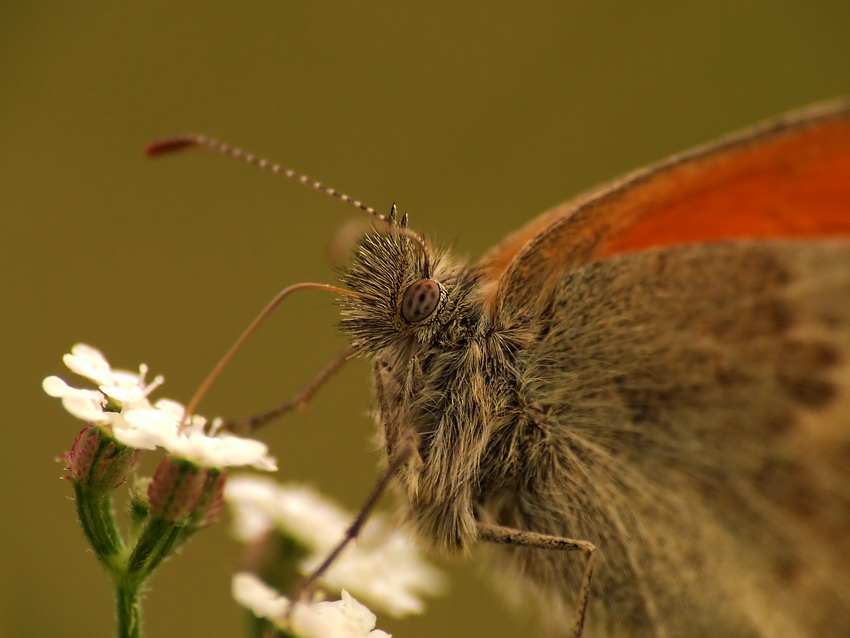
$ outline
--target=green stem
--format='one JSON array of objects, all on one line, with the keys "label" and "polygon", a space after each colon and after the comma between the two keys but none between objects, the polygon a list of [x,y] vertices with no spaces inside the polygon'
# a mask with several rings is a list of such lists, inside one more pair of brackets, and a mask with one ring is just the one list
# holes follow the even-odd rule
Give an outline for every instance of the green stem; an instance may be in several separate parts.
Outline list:
[{"label": "green stem", "polygon": [[192,530],[182,526],[173,526],[163,537],[156,549],[149,557],[145,566],[147,573],[152,573],[160,564],[164,560],[174,553],[191,534]]},{"label": "green stem", "polygon": [[117,568],[116,561],[123,549],[123,542],[120,535],[111,499],[108,493],[88,488],[74,481],[76,508],[84,534],[99,560],[110,572],[114,573]]},{"label": "green stem", "polygon": [[141,533],[126,565],[127,572],[131,577],[145,579],[157,568],[162,561],[174,553],[198,528],[190,523],[180,523],[160,518],[151,518]]},{"label": "green stem", "polygon": [[126,579],[116,580],[116,603],[117,623],[116,634],[117,638],[141,638],[142,634],[141,621],[141,582],[133,581]]}]

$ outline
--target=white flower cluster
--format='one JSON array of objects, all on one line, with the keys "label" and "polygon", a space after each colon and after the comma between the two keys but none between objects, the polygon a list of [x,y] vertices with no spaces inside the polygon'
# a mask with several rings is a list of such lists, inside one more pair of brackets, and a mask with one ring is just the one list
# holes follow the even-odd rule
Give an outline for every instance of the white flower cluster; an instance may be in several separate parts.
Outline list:
[{"label": "white flower cluster", "polygon": [[369,609],[357,601],[346,591],[342,590],[342,599],[338,601],[305,602],[296,604],[288,618],[287,614],[291,603],[252,574],[243,572],[235,575],[232,582],[232,595],[238,602],[252,611],[256,616],[266,618],[283,628],[303,638],[391,638],[389,633],[375,629],[376,617]]},{"label": "white flower cluster", "polygon": [[85,344],[77,344],[62,359],[71,371],[92,381],[98,386],[98,390],[73,388],[56,375],[45,378],[42,384],[44,390],[49,396],[60,398],[66,410],[75,417],[108,429],[117,441],[130,447],[150,450],[161,447],[173,456],[185,459],[202,467],[252,466],[262,470],[277,470],[276,461],[267,454],[267,446],[262,442],[215,431],[215,424],[206,432],[206,418],[193,415],[189,422],[180,426],[185,407],[174,401],[163,398],[152,404],[148,397],[165,380],[159,375],[151,383],[146,383],[147,365],[141,364],[138,374],[112,368],[101,352]]},{"label": "white flower cluster", "polygon": [[[322,577],[328,588],[349,590],[362,599],[394,616],[421,613],[425,607],[420,596],[438,593],[443,587],[443,576],[421,557],[410,537],[400,531],[384,516],[378,514],[369,519],[355,542],[348,545]],[[307,487],[294,485],[284,486],[266,478],[248,475],[231,476],[225,488],[225,498],[234,514],[236,536],[246,542],[254,541],[273,528],[295,539],[310,552],[298,568],[306,574],[317,568],[343,537],[354,517]]]}]

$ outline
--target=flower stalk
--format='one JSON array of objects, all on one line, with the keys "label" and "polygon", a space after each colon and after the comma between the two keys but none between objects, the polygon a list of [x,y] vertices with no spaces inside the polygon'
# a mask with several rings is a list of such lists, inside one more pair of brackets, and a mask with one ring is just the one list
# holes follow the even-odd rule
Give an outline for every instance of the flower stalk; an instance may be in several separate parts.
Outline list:
[{"label": "flower stalk", "polygon": [[83,532],[98,559],[110,573],[115,573],[119,569],[120,557],[124,550],[124,545],[119,532],[112,501],[110,495],[75,482],[74,486],[76,498],[77,512]]},{"label": "flower stalk", "polygon": [[[227,485],[227,468],[249,466],[259,470],[276,470],[276,460],[268,455],[266,444],[220,431],[221,425],[194,414],[187,417],[181,404],[163,398],[152,403],[150,393],[164,382],[162,376],[146,383],[147,366],[142,365],[137,373],[113,370],[102,354],[89,346],[77,345],[63,360],[72,371],[93,381],[98,389],[76,389],[57,377],[47,377],[42,384],[46,393],[61,400],[66,410],[86,423],[64,457],[66,478],[75,490],[77,513],[85,538],[114,583],[117,638],[143,638],[142,592],[157,568],[198,531],[218,519],[226,499],[234,512],[236,536],[247,543],[245,571],[233,577],[233,596],[252,613],[251,633],[256,638],[390,638],[388,633],[375,628],[376,615],[349,592],[393,616],[422,613],[422,596],[437,593],[442,587],[442,576],[421,558],[411,540],[378,514],[358,531],[358,544],[349,543],[341,553],[339,539],[345,537],[353,516],[304,486],[282,486],[254,475],[237,476]],[[152,477],[135,477],[130,486],[127,533],[122,533],[112,498],[117,489],[128,482],[143,452],[165,451]],[[279,594],[324,563],[330,551],[335,555],[332,567],[321,570],[320,591],[290,600]],[[324,598],[340,591],[339,600]]]},{"label": "flower stalk", "polygon": [[[210,428],[205,418],[195,415],[183,426],[184,406],[163,398],[152,404],[148,397],[163,381],[162,376],[146,383],[147,366],[141,365],[138,374],[113,370],[101,353],[90,346],[78,345],[63,360],[72,371],[95,382],[97,390],[73,388],[57,377],[47,377],[42,384],[46,393],[61,400],[67,411],[86,422],[64,459],[66,476],[75,489],[77,514],[86,540],[114,582],[118,638],[142,638],[141,591],[156,569],[196,532],[217,519],[221,510],[226,476],[225,467],[250,465],[263,470],[276,469],[276,461],[267,455],[267,447],[258,441],[218,433],[214,423]],[[129,479],[142,452],[159,448],[167,451],[153,477],[134,481],[129,502],[129,534],[126,541],[120,529],[113,504],[113,493]]]},{"label": "flower stalk", "polygon": [[130,579],[123,579],[115,583],[116,603],[116,629],[118,638],[142,638],[142,630],[141,590],[143,583],[134,581]]}]

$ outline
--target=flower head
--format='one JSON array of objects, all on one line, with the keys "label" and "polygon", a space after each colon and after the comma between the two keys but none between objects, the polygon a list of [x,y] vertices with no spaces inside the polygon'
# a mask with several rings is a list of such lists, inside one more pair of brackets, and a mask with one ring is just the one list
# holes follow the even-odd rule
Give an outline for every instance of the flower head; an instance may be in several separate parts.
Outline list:
[{"label": "flower head", "polygon": [[136,417],[154,409],[147,396],[165,380],[160,375],[150,383],[146,383],[147,368],[144,364],[140,366],[138,374],[112,369],[105,357],[97,350],[84,344],[77,344],[62,359],[71,371],[92,381],[98,386],[97,390],[73,388],[59,377],[51,376],[44,379],[42,387],[49,396],[60,398],[66,410],[79,419],[105,428],[121,443],[138,449],[154,449],[157,444],[157,432],[136,423]]},{"label": "flower head", "polygon": [[211,427],[207,427],[207,420],[195,414],[188,423],[181,424],[185,411],[184,406],[178,402],[161,398],[155,405],[155,409],[136,416],[136,422],[144,424],[160,432],[158,444],[166,450],[170,455],[190,461],[200,466],[222,468],[226,467],[251,466],[261,470],[272,471],[277,469],[275,459],[267,455],[267,446],[259,441],[219,432],[219,421],[214,421]]},{"label": "flower head", "polygon": [[[373,515],[363,528],[356,543],[350,544],[323,575],[322,580],[328,588],[350,590],[374,606],[396,616],[423,612],[421,596],[440,592],[443,584],[442,576],[420,556],[411,538],[397,529],[386,516]],[[236,535],[243,541],[252,542],[272,530],[294,539],[307,550],[307,555],[298,567],[305,574],[313,571],[344,536],[354,517],[306,486],[292,485],[283,486],[263,477],[240,475],[231,478],[225,489],[225,498],[234,513]]]},{"label": "flower head", "polygon": [[291,602],[252,574],[242,572],[235,575],[232,584],[233,596],[238,602],[252,611],[256,616],[267,618],[280,627],[294,633],[301,638],[392,638],[386,632],[375,629],[376,617],[371,611],[343,590],[341,601],[298,602],[287,619]]},{"label": "flower head", "polygon": [[159,375],[150,383],[146,382],[148,367],[142,363],[137,374],[112,368],[101,352],[87,345],[78,344],[62,359],[70,370],[92,381],[98,386],[98,390],[74,388],[57,376],[46,377],[41,385],[48,395],[61,399],[66,410],[74,416],[104,429],[121,444],[138,449],[164,448],[170,455],[202,467],[252,466],[264,470],[276,470],[276,461],[267,454],[267,447],[262,442],[217,432],[216,423],[208,429],[205,417],[194,415],[186,423],[182,423],[185,411],[182,404],[163,398],[152,404],[148,396],[165,380]]}]

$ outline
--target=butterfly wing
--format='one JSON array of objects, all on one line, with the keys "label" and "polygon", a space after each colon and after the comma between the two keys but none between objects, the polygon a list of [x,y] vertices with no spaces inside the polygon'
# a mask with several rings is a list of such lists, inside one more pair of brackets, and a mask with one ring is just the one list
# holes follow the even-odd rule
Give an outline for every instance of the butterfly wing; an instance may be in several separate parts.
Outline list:
[{"label": "butterfly wing", "polygon": [[[588,635],[791,636],[850,636],[850,106],[844,104],[805,111],[646,169],[542,216],[485,258],[479,268],[488,287],[487,306],[496,323],[529,336],[520,356],[527,427],[536,437],[523,454],[530,469],[514,496],[489,508],[490,515],[502,525],[589,540],[599,545]],[[583,559],[572,555],[540,557],[536,550],[508,550],[509,560],[551,612],[576,600]]]},{"label": "butterfly wing", "polygon": [[[602,618],[637,631],[634,635],[835,636],[850,634],[850,280],[850,242],[720,242],[659,249],[609,258],[574,270],[557,286],[550,314],[538,323],[539,339],[522,353],[526,397],[542,442],[526,451],[527,462],[533,469],[514,503],[500,505],[500,523],[524,529],[590,540],[599,546],[593,598],[603,612],[590,615],[591,627]],[[526,550],[515,554],[519,569],[555,600],[575,600],[583,559],[573,555],[541,558]]]},{"label": "butterfly wing", "polygon": [[674,157],[657,165],[642,169],[541,215],[488,254],[478,265],[487,290],[485,305],[495,317],[526,310],[570,270],[582,264],[614,254],[667,245],[739,238],[850,236],[850,103],[840,102],[809,108]]}]

